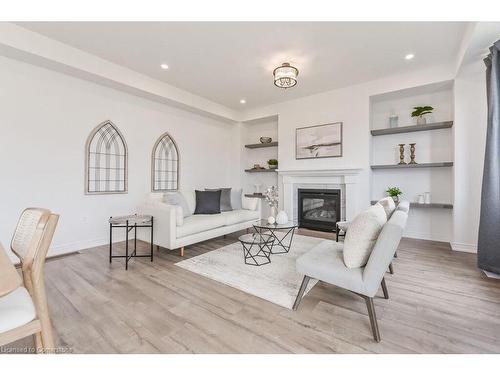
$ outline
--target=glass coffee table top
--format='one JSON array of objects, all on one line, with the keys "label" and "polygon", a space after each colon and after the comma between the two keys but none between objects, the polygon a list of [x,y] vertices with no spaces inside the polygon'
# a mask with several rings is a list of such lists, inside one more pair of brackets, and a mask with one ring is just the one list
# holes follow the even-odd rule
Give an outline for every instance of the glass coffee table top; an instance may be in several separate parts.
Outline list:
[{"label": "glass coffee table top", "polygon": [[247,234],[243,235],[238,238],[240,242],[247,244],[266,244],[270,243],[274,241],[274,237],[270,235],[257,233],[250,233],[252,234]]},{"label": "glass coffee table top", "polygon": [[258,228],[269,229],[286,229],[297,228],[298,226],[298,222],[294,221],[288,221],[287,223],[283,224],[279,224],[277,223],[271,224],[266,220],[261,220],[254,224],[254,227]]}]

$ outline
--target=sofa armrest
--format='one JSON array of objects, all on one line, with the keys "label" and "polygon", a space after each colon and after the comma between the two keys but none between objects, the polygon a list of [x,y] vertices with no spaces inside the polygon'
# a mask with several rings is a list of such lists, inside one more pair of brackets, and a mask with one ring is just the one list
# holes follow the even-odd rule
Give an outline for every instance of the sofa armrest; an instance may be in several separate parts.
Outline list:
[{"label": "sofa armrest", "polygon": [[[176,214],[176,206],[163,203],[157,203],[153,204],[142,204],[137,207],[137,213],[152,215],[153,217],[154,228],[153,233],[154,238],[153,239],[154,244],[170,249],[175,248],[176,232],[177,223]],[[141,238],[138,232],[138,238],[139,238],[149,242],[149,238]]]}]

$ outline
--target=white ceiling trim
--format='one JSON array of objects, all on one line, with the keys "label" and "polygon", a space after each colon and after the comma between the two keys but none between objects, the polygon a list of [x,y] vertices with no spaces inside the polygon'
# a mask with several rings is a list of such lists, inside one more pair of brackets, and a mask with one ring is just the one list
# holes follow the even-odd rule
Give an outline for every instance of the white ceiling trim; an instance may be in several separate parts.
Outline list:
[{"label": "white ceiling trim", "polygon": [[149,77],[62,43],[10,23],[0,22],[0,54],[10,58],[16,59],[110,87],[151,100],[171,105],[224,121],[235,122],[240,121],[238,112],[219,104]]}]

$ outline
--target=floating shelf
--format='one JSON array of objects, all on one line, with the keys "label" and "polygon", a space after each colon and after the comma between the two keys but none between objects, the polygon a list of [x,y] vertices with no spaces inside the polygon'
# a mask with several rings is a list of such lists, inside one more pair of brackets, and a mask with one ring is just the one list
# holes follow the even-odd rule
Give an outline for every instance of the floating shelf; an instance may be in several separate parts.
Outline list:
[{"label": "floating shelf", "polygon": [[275,142],[264,143],[248,144],[244,146],[247,148],[253,149],[256,148],[261,148],[274,147],[278,146],[278,142],[277,141]]},{"label": "floating shelf", "polygon": [[453,126],[453,121],[447,121],[445,122],[439,122],[422,125],[416,125],[400,127],[381,129],[371,130],[371,134],[374,136],[387,135],[391,134],[408,133],[414,132],[434,130],[450,128]]},{"label": "floating shelf", "polygon": [[399,165],[401,164],[381,165],[373,165],[372,164],[371,169],[400,169],[407,168],[405,169],[420,168],[425,168],[446,167],[451,167],[453,166],[453,162],[436,162],[434,163],[429,163],[409,164],[405,164]]},{"label": "floating shelf", "polygon": [[[424,203],[410,202],[410,207],[419,208],[438,208],[449,209],[453,209],[453,204],[445,203],[430,203],[428,204]],[[378,202],[372,199],[371,204],[374,204]]]},{"label": "floating shelf", "polygon": [[265,196],[262,194],[257,194],[253,193],[255,194],[245,194],[245,197],[252,198],[256,198],[265,199]]},{"label": "floating shelf", "polygon": [[270,172],[277,172],[277,169],[274,169],[265,168],[261,169],[245,169],[245,172],[252,173]]}]

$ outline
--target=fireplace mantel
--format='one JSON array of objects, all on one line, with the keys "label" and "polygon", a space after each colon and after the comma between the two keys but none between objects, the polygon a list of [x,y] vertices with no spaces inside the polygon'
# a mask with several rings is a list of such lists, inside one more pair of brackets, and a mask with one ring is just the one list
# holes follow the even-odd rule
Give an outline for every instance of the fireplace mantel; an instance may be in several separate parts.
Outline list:
[{"label": "fireplace mantel", "polygon": [[332,188],[341,187],[344,195],[345,202],[343,220],[350,220],[354,217],[357,211],[357,186],[359,175],[362,169],[351,169],[313,170],[278,170],[278,174],[282,188],[282,196],[283,208],[290,218],[297,218],[297,189],[300,187],[316,187]]}]

